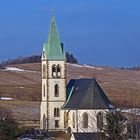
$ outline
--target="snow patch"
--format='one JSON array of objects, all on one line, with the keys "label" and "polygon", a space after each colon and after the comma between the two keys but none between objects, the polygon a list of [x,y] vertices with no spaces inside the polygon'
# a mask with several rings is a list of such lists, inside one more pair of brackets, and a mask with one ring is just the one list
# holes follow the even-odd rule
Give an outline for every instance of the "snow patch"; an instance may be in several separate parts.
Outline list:
[{"label": "snow patch", "polygon": [[110,84],[110,82],[108,81],[104,81],[104,84]]},{"label": "snow patch", "polygon": [[17,71],[21,72],[26,71],[24,69],[20,69],[15,67],[5,67],[5,70],[8,71]]},{"label": "snow patch", "polygon": [[24,89],[24,87],[19,87],[20,89]]},{"label": "snow patch", "polygon": [[83,65],[75,64],[68,63],[71,65],[77,67],[85,67]]},{"label": "snow patch", "polygon": [[101,70],[104,68],[95,67],[97,68],[95,69]]},{"label": "snow patch", "polygon": [[87,65],[83,65],[87,68],[91,68],[101,70],[104,68],[96,67]]},{"label": "snow patch", "polygon": [[0,100],[13,100],[13,98],[7,97],[1,97]]},{"label": "snow patch", "polygon": [[86,68],[94,68],[95,70],[95,67],[94,66],[84,65]]},{"label": "snow patch", "polygon": [[6,71],[19,72],[32,72],[39,73],[36,71],[26,70],[24,69],[13,67],[4,67],[6,68],[2,71]]},{"label": "snow patch", "polygon": [[80,67],[91,68],[99,70],[102,70],[104,68],[96,67],[92,66],[84,64],[84,65],[77,64],[73,64],[69,63],[69,65],[77,67]]},{"label": "snow patch", "polygon": [[136,115],[140,115],[140,108],[133,108],[131,109],[122,109],[121,112],[131,113]]},{"label": "snow patch", "polygon": [[85,78],[85,76],[78,76],[81,78]]},{"label": "snow patch", "polygon": [[109,108],[115,109],[115,107],[111,104],[109,104]]}]

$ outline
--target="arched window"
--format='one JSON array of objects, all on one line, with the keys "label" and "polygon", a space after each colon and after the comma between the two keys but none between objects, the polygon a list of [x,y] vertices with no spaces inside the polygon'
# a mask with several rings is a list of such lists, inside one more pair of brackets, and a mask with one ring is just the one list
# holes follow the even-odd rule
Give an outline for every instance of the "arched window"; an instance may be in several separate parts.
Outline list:
[{"label": "arched window", "polygon": [[88,114],[85,112],[82,117],[83,127],[84,128],[88,128]]},{"label": "arched window", "polygon": [[101,130],[103,127],[103,113],[101,112],[100,111],[97,115],[97,128]]},{"label": "arched window", "polygon": [[45,84],[43,87],[43,95],[45,98],[45,90],[46,92],[45,88]]},{"label": "arched window", "polygon": [[60,109],[58,108],[54,108],[54,117],[60,117]]},{"label": "arched window", "polygon": [[73,128],[75,128],[75,113],[73,111],[72,118],[73,122],[72,120],[73,125]]},{"label": "arched window", "polygon": [[56,77],[56,65],[53,65],[52,68],[52,77]]},{"label": "arched window", "polygon": [[61,69],[60,65],[57,65],[57,77],[61,77]]},{"label": "arched window", "polygon": [[54,95],[55,97],[59,97],[59,85],[57,83],[54,88]]},{"label": "arched window", "polygon": [[43,118],[43,128],[45,131],[46,127],[46,117],[44,113]]}]

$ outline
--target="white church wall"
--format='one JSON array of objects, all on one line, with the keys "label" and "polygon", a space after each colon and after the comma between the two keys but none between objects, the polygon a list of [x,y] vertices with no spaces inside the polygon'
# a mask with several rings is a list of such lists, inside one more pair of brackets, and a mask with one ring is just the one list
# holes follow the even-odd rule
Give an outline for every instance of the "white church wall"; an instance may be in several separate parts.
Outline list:
[{"label": "white church wall", "polygon": [[[71,126],[72,132],[97,132],[99,131],[97,127],[97,115],[100,111],[101,112],[104,114],[110,110],[107,109],[101,109],[97,110],[76,110],[78,111],[74,110],[70,110],[69,114],[69,118],[68,125],[70,128]],[[85,112],[88,114],[88,128],[83,128],[82,117]],[[75,127],[74,129],[73,127],[73,113],[75,113],[76,117],[75,124],[76,122]],[[104,124],[106,121],[106,117],[104,117]]]}]

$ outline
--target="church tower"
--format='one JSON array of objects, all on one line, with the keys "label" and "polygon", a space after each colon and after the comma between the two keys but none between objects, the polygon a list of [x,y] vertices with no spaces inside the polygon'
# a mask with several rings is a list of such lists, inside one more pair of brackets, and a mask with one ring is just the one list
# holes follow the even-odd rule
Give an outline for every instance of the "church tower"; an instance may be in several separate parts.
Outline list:
[{"label": "church tower", "polygon": [[52,17],[49,35],[46,43],[44,43],[42,54],[42,94],[41,105],[40,110],[41,108],[40,119],[40,128],[43,129],[50,131],[64,130],[64,113],[61,109],[62,105],[65,103],[66,99],[66,62],[65,51],[64,51],[62,43],[60,42],[58,33],[56,27],[54,13],[53,11]]}]

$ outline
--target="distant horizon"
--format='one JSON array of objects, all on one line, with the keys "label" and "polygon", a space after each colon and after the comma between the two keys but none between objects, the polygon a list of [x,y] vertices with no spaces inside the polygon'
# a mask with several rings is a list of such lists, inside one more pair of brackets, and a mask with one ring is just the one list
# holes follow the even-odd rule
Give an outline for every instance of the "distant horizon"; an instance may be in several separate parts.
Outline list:
[{"label": "distant horizon", "polygon": [[[130,66],[131,67],[118,66],[104,65],[97,65],[91,64],[87,63],[89,64],[83,63],[79,63],[79,61],[74,54],[73,54],[76,59],[77,59],[78,63],[73,63],[71,64],[85,65],[90,66],[101,67],[105,67],[118,68],[123,68],[127,69],[131,68],[140,67],[140,65]],[[35,55],[25,56],[18,56],[14,58],[10,58],[6,60],[0,61],[0,65],[1,64],[5,61],[18,59],[16,58],[21,57],[23,57],[21,58],[34,56],[39,56],[42,54],[38,55],[40,54],[33,54]],[[24,63],[27,64],[31,64],[29,63]],[[69,53],[71,53],[70,51]],[[68,61],[68,63],[69,63],[69,62]],[[14,64],[13,63],[13,65],[14,65]]]},{"label": "distant horizon", "polygon": [[112,0],[99,0],[101,1],[95,0],[96,1],[91,0],[85,1],[86,0],[68,1],[62,0],[61,3],[56,0],[45,0],[39,1],[27,0],[21,1],[15,0],[13,1],[7,0],[0,3],[0,15],[1,19],[0,26],[0,62],[5,60],[17,58],[19,56],[30,56],[35,54],[40,55],[43,47],[43,43],[47,41],[47,37],[49,32],[50,23],[52,12],[52,7],[54,7],[57,27],[59,34],[61,40],[64,44],[65,51],[72,53],[76,57],[80,64],[85,64],[99,66],[123,67],[127,68],[134,67],[140,64],[140,1],[138,0],[133,1],[131,0],[120,0],[116,1]]}]

